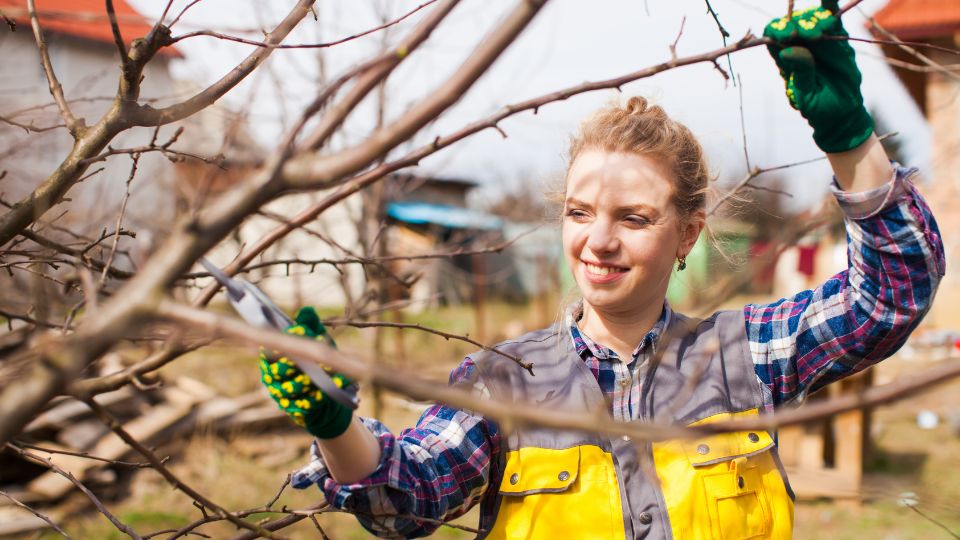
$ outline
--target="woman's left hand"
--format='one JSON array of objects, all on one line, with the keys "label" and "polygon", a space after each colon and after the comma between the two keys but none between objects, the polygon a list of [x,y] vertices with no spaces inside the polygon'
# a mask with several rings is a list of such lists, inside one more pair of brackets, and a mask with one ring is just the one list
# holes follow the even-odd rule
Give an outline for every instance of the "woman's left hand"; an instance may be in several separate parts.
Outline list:
[{"label": "woman's left hand", "polygon": [[847,34],[837,13],[839,9],[837,0],[823,0],[822,7],[808,9],[770,22],[764,29],[764,36],[774,41],[767,48],[776,63],[785,82],[787,96],[791,105],[803,115],[814,130],[813,138],[819,148],[828,153],[844,152],[856,148],[869,138],[874,129],[873,120],[864,105],[860,87],[862,76],[856,64],[854,51],[846,39]]}]

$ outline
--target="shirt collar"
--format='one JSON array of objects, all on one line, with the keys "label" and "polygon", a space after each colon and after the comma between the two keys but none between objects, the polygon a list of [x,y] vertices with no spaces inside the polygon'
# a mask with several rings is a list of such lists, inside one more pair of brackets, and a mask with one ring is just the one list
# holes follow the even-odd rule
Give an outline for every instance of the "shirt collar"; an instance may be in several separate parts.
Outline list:
[{"label": "shirt collar", "polygon": [[[582,299],[569,305],[565,311],[564,322],[569,331],[576,352],[584,360],[591,356],[601,359],[620,359],[614,351],[597,343],[579,329],[578,323],[583,314],[583,308]],[[661,336],[663,335],[672,315],[672,309],[665,299],[660,317],[651,329],[643,338],[633,351],[631,361],[636,360],[649,346],[654,353]]]}]

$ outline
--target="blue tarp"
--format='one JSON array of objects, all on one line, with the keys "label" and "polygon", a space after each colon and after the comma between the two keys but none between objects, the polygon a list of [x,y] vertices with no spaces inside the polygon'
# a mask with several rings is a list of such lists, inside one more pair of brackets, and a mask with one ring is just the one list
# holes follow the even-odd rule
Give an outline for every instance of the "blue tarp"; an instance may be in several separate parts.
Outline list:
[{"label": "blue tarp", "polygon": [[414,224],[435,224],[448,228],[469,229],[500,230],[505,222],[497,216],[460,207],[420,202],[392,202],[387,205],[387,216],[402,222]]}]

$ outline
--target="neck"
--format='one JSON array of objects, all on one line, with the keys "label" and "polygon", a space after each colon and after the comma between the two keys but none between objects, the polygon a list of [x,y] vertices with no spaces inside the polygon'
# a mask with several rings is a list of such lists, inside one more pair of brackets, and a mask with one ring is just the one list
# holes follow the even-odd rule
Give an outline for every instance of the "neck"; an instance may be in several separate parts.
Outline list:
[{"label": "neck", "polygon": [[634,309],[628,313],[616,312],[598,309],[584,302],[583,307],[583,315],[579,324],[581,329],[594,341],[615,351],[620,358],[629,361],[634,350],[659,319],[663,309],[663,301],[638,311]]}]

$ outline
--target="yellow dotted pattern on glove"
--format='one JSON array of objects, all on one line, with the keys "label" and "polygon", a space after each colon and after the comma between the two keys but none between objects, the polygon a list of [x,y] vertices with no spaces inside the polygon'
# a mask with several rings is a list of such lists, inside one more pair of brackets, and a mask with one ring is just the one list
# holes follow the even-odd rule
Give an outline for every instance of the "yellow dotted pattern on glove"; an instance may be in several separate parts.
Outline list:
[{"label": "yellow dotted pattern on glove", "polygon": [[297,325],[289,328],[284,332],[295,335],[304,336],[306,332],[305,328],[301,325]]}]

